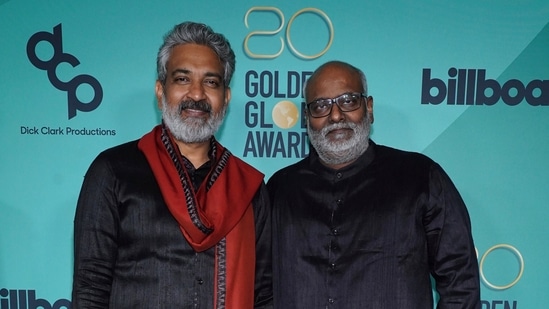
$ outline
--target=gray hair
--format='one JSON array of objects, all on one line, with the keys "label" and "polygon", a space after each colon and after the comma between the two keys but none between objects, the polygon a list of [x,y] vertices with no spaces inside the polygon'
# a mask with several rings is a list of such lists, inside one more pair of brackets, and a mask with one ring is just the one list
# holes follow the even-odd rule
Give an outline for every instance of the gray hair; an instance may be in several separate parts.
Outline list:
[{"label": "gray hair", "polygon": [[157,57],[157,78],[164,85],[167,77],[167,70],[166,66],[172,50],[177,45],[192,43],[206,46],[211,48],[218,56],[222,64],[224,71],[223,82],[226,87],[228,87],[235,69],[235,54],[231,47],[229,42],[224,35],[215,32],[208,26],[202,23],[188,22],[184,22],[177,25],[168,33],[164,36],[164,42],[160,48]]}]

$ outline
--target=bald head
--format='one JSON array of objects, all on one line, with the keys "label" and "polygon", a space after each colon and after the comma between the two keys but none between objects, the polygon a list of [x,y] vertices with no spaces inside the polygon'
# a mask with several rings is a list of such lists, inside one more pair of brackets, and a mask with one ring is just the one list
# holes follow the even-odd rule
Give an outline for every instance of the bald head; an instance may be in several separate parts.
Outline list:
[{"label": "bald head", "polygon": [[337,77],[343,75],[347,76],[351,79],[354,79],[354,82],[359,84],[359,86],[363,93],[367,95],[367,83],[365,75],[361,70],[348,63],[340,61],[330,61],[323,64],[316,69],[304,85],[304,91],[306,102],[310,102],[316,99],[314,90],[318,88],[323,88],[324,83],[325,84],[336,82]]}]

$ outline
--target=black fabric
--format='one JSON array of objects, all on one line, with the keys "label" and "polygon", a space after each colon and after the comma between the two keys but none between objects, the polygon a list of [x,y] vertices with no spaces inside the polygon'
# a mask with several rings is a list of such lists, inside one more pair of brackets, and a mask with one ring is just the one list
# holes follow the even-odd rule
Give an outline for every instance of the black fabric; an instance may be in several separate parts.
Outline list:
[{"label": "black fabric", "polygon": [[[163,201],[159,187],[143,154],[137,147],[137,140],[104,151],[94,160],[85,176],[78,202],[75,218],[75,252],[72,308],[171,308],[213,308],[214,274],[214,255],[213,248],[201,253],[195,253],[182,235],[178,224]],[[256,308],[267,308],[272,301],[271,286],[271,270],[269,206],[266,188],[263,184],[253,201],[256,224],[257,271],[256,282]],[[199,184],[207,173],[209,164],[192,171],[194,185]]]},{"label": "black fabric", "polygon": [[185,167],[191,179],[193,186],[194,191],[197,191],[200,185],[206,177],[210,171],[212,165],[210,161],[205,162],[201,167],[195,168],[190,161],[184,157],[182,157],[183,161],[184,161]]},{"label": "black fabric", "polygon": [[441,167],[426,156],[377,145],[371,141],[368,150],[354,163],[339,170],[333,170],[321,164],[315,151],[305,159],[274,174],[267,183],[273,211],[274,296],[276,309],[296,308],[389,309],[433,309],[433,295],[430,274],[435,278],[440,298],[437,308],[480,308],[480,293],[478,267],[467,209],[455,187]]}]

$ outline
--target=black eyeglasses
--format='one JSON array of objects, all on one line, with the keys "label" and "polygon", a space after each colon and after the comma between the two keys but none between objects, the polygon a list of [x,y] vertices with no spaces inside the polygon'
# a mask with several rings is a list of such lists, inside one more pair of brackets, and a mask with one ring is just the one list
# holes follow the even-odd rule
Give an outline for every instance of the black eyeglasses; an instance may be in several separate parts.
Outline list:
[{"label": "black eyeglasses", "polygon": [[342,112],[349,112],[357,110],[361,106],[362,102],[362,98],[366,97],[366,95],[362,93],[346,93],[334,98],[324,98],[318,99],[307,104],[307,108],[311,117],[316,118],[320,118],[328,116],[331,113],[334,102]]}]

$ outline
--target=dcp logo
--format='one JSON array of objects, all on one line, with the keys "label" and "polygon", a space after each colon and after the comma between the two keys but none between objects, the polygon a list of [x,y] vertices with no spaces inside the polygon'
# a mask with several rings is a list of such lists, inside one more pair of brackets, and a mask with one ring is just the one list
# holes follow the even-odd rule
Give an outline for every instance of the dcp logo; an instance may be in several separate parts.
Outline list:
[{"label": "dcp logo", "polygon": [[[97,108],[101,103],[103,96],[103,91],[99,82],[92,76],[85,74],[79,75],[67,82],[61,81],[55,72],[60,63],[68,63],[74,67],[78,66],[80,62],[76,57],[71,54],[63,52],[61,23],[53,28],[53,33],[45,32],[44,31],[38,32],[31,36],[27,43],[27,55],[31,63],[38,68],[47,71],[48,78],[53,86],[58,89],[67,92],[68,104],[68,118],[70,119],[76,116],[77,111],[89,112]],[[41,60],[36,53],[36,46],[43,41],[50,43],[53,48],[53,54],[50,60]],[[85,84],[89,85],[94,91],[94,95],[91,101],[86,103],[79,100],[76,93],[79,86]]]}]

